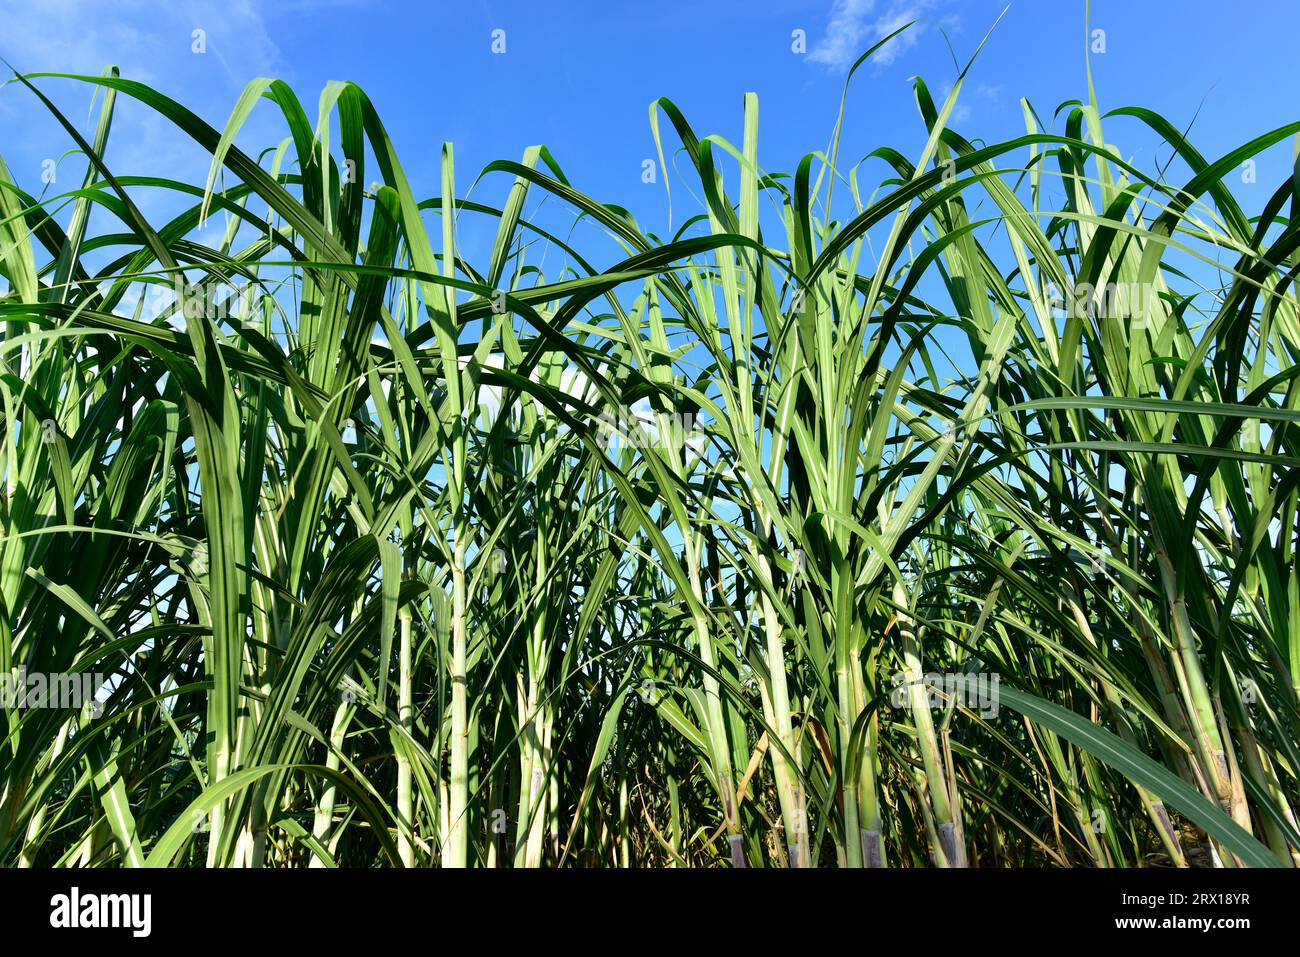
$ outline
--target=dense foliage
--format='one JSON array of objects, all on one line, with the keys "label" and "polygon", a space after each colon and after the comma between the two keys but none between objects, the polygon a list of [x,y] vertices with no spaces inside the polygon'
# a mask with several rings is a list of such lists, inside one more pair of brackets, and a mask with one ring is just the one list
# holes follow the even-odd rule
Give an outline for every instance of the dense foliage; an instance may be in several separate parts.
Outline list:
[{"label": "dense foliage", "polygon": [[[1300,130],[1292,123],[1210,162],[1159,114],[1122,108],[1105,123],[1163,138],[1186,179],[1135,167],[1104,139],[1096,99],[1066,105],[1047,123],[1025,103],[1026,135],[990,145],[948,127],[961,81],[941,105],[915,82],[926,147],[913,161],[888,146],[842,169],[838,137],[783,176],[760,165],[758,99],[745,97],[743,142],[699,137],[669,100],[654,108],[658,162],[694,176],[672,199],[701,204],[671,239],[644,232],[626,211],[583,194],[542,147],[482,171],[504,198],[489,204],[458,193],[452,146],[443,147],[440,195],[417,198],[373,106],[355,84],[328,86],[316,122],[283,82],[254,81],[222,132],[149,87],[108,74],[76,78],[99,95],[92,140],[45,101],[87,163],[84,182],[31,195],[0,163],[0,398],[0,673],[105,675],[98,704],[0,711],[0,862],[6,865],[415,866],[1206,866],[1295,865],[1300,794],[1300,572],[1297,567],[1299,176],[1259,190],[1251,216],[1233,194],[1242,164]],[[214,158],[202,185],[110,170],[102,159],[119,97],[142,101]],[[231,144],[253,108],[281,110],[288,139],[256,159]],[[179,211],[151,222],[142,195],[162,196]],[[62,79],[27,77],[6,90],[33,96]],[[472,228],[486,254],[470,262],[457,238]]]}]

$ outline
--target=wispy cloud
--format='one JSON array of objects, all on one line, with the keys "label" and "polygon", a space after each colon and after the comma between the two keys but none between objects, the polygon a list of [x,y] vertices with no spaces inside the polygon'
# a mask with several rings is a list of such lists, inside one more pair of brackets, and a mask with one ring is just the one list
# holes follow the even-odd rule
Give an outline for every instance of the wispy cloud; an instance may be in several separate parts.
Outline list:
[{"label": "wispy cloud", "polygon": [[[810,60],[838,72],[846,70],[868,47],[919,17],[935,5],[934,0],[894,0],[878,11],[875,0],[834,0],[824,35],[808,56]],[[874,55],[871,61],[879,68],[890,65],[915,45],[926,30],[926,22],[921,20],[892,40]]]},{"label": "wispy cloud", "polygon": [[[20,72],[50,72],[97,75],[113,64],[125,78],[140,81],[180,101],[218,125],[225,121],[240,90],[256,75],[275,75],[286,67],[267,21],[280,10],[262,0],[175,0],[166,4],[141,0],[45,0],[37,11],[18,0],[0,0],[0,15],[7,26],[0,34],[0,53]],[[199,146],[178,135],[168,120],[130,97],[118,96],[106,159],[118,173],[134,174],[143,172],[191,181],[205,177],[210,158]],[[40,191],[43,163],[57,162],[57,178],[47,191],[58,194],[79,180],[85,161],[65,154],[73,144],[36,98],[15,82],[0,88],[0,111],[6,127],[5,159],[20,183]],[[94,90],[88,86],[47,79],[34,81],[84,133],[93,130],[96,116],[90,109]],[[159,191],[137,191],[136,200],[149,215],[164,215]],[[273,129],[273,115],[254,116],[248,130],[259,133]],[[203,53],[195,51],[195,30],[201,30]]]},{"label": "wispy cloud", "polygon": [[[18,70],[99,73],[110,64],[119,66],[124,75],[164,87],[216,66],[227,83],[238,77],[241,86],[249,77],[276,69],[280,56],[265,23],[261,3],[250,0],[201,0],[164,4],[142,0],[46,0],[38,11],[8,12],[21,5],[13,0],[2,0],[0,8],[7,12],[5,33],[0,39],[0,50]],[[204,30],[207,53],[202,59],[192,51],[192,31]]]},{"label": "wispy cloud", "polygon": [[[971,119],[976,113],[985,114],[998,109],[1002,100],[1002,86],[997,84],[978,83],[963,90],[962,101],[956,104],[950,117],[950,123],[963,123]],[[953,87],[949,84],[944,86],[941,94],[945,100],[950,94]]]},{"label": "wispy cloud", "polygon": [[868,34],[871,13],[875,5],[874,0],[834,0],[824,37],[809,54],[809,60],[837,69],[846,69],[861,52],[862,42]]}]

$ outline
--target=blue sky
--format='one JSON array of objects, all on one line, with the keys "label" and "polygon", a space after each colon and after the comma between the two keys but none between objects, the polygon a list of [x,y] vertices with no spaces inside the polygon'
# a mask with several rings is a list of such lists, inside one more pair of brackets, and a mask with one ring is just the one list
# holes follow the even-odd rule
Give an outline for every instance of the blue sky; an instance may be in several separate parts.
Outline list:
[{"label": "blue sky", "polygon": [[[342,0],[119,2],[55,0],[38,5],[2,0],[5,26],[0,53],[20,70],[98,72],[110,63],[179,99],[220,127],[247,80],[259,75],[281,76],[297,89],[312,114],[319,89],[330,79],[356,80],[375,101],[421,194],[436,192],[440,143],[454,140],[461,188],[494,157],[517,158],[529,143],[547,144],[576,186],[603,200],[627,206],[649,230],[667,226],[661,176],[654,186],[641,183],[642,162],[654,156],[646,107],[658,95],[675,100],[698,131],[739,141],[742,94],[756,90],[761,101],[760,157],[767,170],[792,170],[802,154],[826,146],[848,62],[892,25],[917,17],[921,23],[855,79],[842,155],[855,157],[886,143],[914,157],[922,141],[909,78],[920,74],[940,97],[956,75],[953,53],[964,63],[1007,4],[998,0],[877,0],[615,3],[365,3]],[[1096,1],[1090,26],[1106,31],[1106,52],[1091,57],[1102,109],[1141,103],[1193,128],[1193,139],[1208,156],[1296,118],[1293,45],[1300,19],[1295,3],[1254,0],[1248,4]],[[1001,138],[1024,131],[1018,98],[1027,95],[1045,118],[1062,100],[1085,96],[1085,10],[1083,2],[1019,0],[1012,4],[973,68],[952,125],[970,137]],[[202,179],[206,159],[144,110],[121,104],[109,157],[118,173],[166,173]],[[41,160],[62,155],[68,142],[27,91],[11,84],[0,90],[0,150],[20,184],[36,191]],[[1127,119],[1107,127],[1121,149],[1145,166],[1168,153]],[[269,103],[249,124],[240,144],[255,149],[277,143],[284,131]],[[41,84],[71,116],[88,124],[89,92],[71,83],[46,80]],[[1271,152],[1259,165],[1260,194],[1272,190],[1291,165],[1290,147]],[[194,29],[206,30],[207,53],[191,52]],[[505,30],[505,53],[492,53],[493,30]],[[806,53],[792,52],[795,30],[805,31]]]}]

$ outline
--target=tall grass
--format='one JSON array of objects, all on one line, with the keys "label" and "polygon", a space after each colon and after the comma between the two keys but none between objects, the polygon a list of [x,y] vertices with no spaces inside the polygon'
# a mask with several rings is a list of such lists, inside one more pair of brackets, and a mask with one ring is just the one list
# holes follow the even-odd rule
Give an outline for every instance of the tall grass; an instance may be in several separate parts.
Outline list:
[{"label": "tall grass", "polygon": [[[316,121],[283,82],[254,81],[221,131],[155,90],[109,72],[100,77],[18,77],[6,94],[39,96],[87,162],[79,188],[33,196],[0,166],[4,434],[0,512],[0,672],[107,674],[101,707],[5,709],[0,772],[0,862],[10,865],[407,866],[1295,866],[1298,855],[1300,637],[1297,564],[1297,181],[1289,177],[1249,216],[1230,188],[1242,163],[1300,131],[1291,123],[1210,162],[1162,116],[1134,107],[1102,116],[1093,97],[1060,109],[1055,133],[1025,101],[1025,135],[989,145],[950,128],[961,79],[941,104],[915,81],[926,146],[912,159],[886,145],[852,167],[841,164],[838,133],[785,177],[761,165],[758,98],[745,96],[741,144],[698,135],[670,100],[652,106],[655,143],[692,177],[672,195],[702,204],[670,239],[645,232],[626,211],[580,192],[545,148],[490,164],[472,183],[499,188],[500,203],[474,200],[445,145],[438,196],[417,198],[371,101],[352,83],[326,87]],[[118,97],[143,102],[213,157],[204,185],[110,171],[103,160]],[[1189,174],[1176,182],[1134,165],[1103,137],[1103,125],[1161,137]],[[68,78],[98,93],[98,125],[88,141],[41,92]],[[258,160],[232,145],[252,109],[280,111],[287,139]],[[469,261],[457,238],[472,228],[488,255]],[[174,216],[150,221],[135,201],[147,193]]]}]

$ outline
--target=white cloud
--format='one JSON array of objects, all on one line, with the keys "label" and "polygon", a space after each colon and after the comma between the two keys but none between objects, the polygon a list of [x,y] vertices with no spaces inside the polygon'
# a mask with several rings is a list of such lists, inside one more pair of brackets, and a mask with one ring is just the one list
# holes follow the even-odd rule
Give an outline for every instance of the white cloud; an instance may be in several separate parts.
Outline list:
[{"label": "white cloud", "polygon": [[[0,42],[0,51],[19,71],[51,71],[99,74],[109,65],[119,65],[123,75],[165,89],[174,88],[178,81],[197,80],[214,67],[220,69],[226,82],[241,85],[253,76],[271,71],[278,65],[279,54],[263,20],[260,4],[250,0],[189,0],[183,3],[161,4],[147,0],[117,0],[111,3],[93,0],[47,0],[35,12],[24,2],[0,0],[6,26]],[[206,30],[207,54],[192,53],[192,32],[197,29]]]},{"label": "white cloud", "polygon": [[868,34],[869,16],[874,6],[874,0],[834,0],[825,34],[820,43],[809,53],[809,59],[836,69],[847,69],[856,57],[863,52],[862,41]]},{"label": "white cloud", "polygon": [[877,12],[875,0],[834,0],[825,32],[821,40],[811,51],[808,58],[834,71],[845,72],[866,49],[911,21],[918,21],[874,54],[871,61],[878,69],[890,65],[915,45],[926,29],[926,21],[918,19],[933,5],[933,0],[894,0],[883,11]]},{"label": "white cloud", "polygon": [[[876,66],[883,67],[891,64],[916,44],[926,26],[924,22],[918,22],[896,37],[874,55],[873,61]],[[911,21],[916,20],[923,7],[917,6],[891,7],[891,11],[873,25],[873,42],[898,30]]]},{"label": "white cloud", "polygon": [[[0,33],[0,53],[17,71],[98,75],[114,64],[124,78],[139,81],[185,105],[218,127],[224,124],[241,90],[255,76],[277,75],[286,67],[266,21],[282,11],[264,0],[175,0],[166,4],[142,0],[45,0],[36,11],[23,0],[0,0],[0,14],[6,27]],[[120,175],[146,174],[203,182],[211,158],[155,111],[127,96],[118,96],[106,158],[111,168]],[[0,109],[8,129],[5,158],[21,185],[39,187],[40,165],[50,158],[58,162],[56,193],[77,184],[86,165],[79,156],[65,156],[74,143],[31,92],[11,81],[0,92]],[[103,93],[88,85],[53,79],[35,79],[34,83],[88,138],[95,128]],[[239,142],[264,144],[285,135],[273,109],[257,111]],[[134,189],[132,195],[148,217],[155,220],[178,210],[176,199],[164,191]],[[193,51],[195,30],[204,30],[205,53]]]},{"label": "white cloud", "polygon": [[[950,116],[950,123],[965,123],[978,113],[987,114],[991,108],[996,108],[1001,100],[1001,86],[984,83],[979,83],[962,90],[962,101],[956,104]],[[951,94],[952,86],[948,84],[944,86],[941,97],[945,100]]]}]

